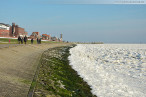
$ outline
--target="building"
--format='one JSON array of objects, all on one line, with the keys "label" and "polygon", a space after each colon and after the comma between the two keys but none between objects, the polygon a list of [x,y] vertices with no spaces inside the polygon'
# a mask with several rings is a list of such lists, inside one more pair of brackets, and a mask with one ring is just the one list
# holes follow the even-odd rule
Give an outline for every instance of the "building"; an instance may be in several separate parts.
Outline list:
[{"label": "building", "polygon": [[51,37],[51,36],[46,34],[42,34],[42,36],[38,33],[40,32],[32,32],[32,35],[31,33],[30,37],[28,37],[28,35],[28,34],[25,30],[25,29],[20,27],[14,23],[12,23],[12,26],[7,24],[1,23],[0,24],[0,37],[16,37],[21,36],[22,37],[27,36],[29,39],[30,38],[36,39],[38,38],[38,39],[42,38],[44,40],[53,41],[57,41],[62,42],[63,40],[63,36],[64,35],[60,34],[60,38],[55,37]]},{"label": "building", "polygon": [[9,33],[10,25],[2,23],[0,23],[0,37],[9,37]]},{"label": "building", "polygon": [[42,39],[49,40],[51,40],[51,36],[46,34],[42,34]]},{"label": "building", "polygon": [[35,39],[40,38],[39,32],[32,32],[31,36],[30,34],[30,38],[31,38]]},{"label": "building", "polygon": [[63,34],[60,34],[60,38],[59,41],[63,41]]},{"label": "building", "polygon": [[62,39],[63,38],[63,34],[60,34],[60,38]]},{"label": "building", "polygon": [[10,31],[9,29],[10,35],[9,33],[10,37],[16,37],[20,36],[24,37],[26,34],[26,37],[28,33],[24,31],[26,30],[25,29],[20,27],[17,25],[14,24],[16,23],[12,23],[12,26],[10,26]]},{"label": "building", "polygon": [[58,41],[58,38],[56,37],[51,37],[51,40],[54,41]]}]

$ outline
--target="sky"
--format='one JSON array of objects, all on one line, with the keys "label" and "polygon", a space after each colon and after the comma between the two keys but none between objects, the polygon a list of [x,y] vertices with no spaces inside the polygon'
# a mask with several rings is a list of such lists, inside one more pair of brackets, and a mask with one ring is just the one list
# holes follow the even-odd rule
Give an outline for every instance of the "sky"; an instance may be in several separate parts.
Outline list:
[{"label": "sky", "polygon": [[[75,42],[93,42],[116,43],[146,43],[146,5],[144,4],[110,4],[109,0],[103,0],[102,2],[99,0],[89,0],[92,2],[88,2],[88,0],[33,0],[0,0],[1,1],[0,6],[0,23],[10,24],[11,26],[12,22],[14,22],[27,31],[29,35],[33,32],[40,32],[40,34],[47,34],[53,36],[60,37],[61,32],[63,35],[63,39],[64,41]],[[143,0],[144,2],[145,4],[145,0]],[[113,0],[110,1],[113,2]],[[107,3],[105,2],[108,1]]]}]

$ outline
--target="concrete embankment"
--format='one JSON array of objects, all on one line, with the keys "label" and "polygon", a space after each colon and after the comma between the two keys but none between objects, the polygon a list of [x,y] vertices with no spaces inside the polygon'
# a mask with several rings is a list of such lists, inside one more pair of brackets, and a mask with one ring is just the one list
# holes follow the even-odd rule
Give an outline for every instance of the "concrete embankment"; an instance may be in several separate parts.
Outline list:
[{"label": "concrete embankment", "polygon": [[0,97],[26,97],[28,94],[29,89],[35,73],[37,67],[42,53],[46,50],[50,48],[63,46],[70,45],[72,44],[66,43],[55,43],[53,44],[48,44],[30,45],[23,45],[7,46],[3,46],[5,47],[0,46],[1,47],[0,50]]}]

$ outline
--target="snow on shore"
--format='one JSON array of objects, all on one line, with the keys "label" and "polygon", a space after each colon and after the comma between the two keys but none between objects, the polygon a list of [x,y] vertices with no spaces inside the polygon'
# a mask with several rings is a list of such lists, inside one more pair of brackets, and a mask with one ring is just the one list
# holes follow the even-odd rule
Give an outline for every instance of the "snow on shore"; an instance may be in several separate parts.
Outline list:
[{"label": "snow on shore", "polygon": [[70,64],[87,83],[91,86],[92,90],[92,93],[98,96],[99,97],[146,97],[146,44],[78,44],[78,45],[70,50],[71,56],[69,57],[70,63]]}]

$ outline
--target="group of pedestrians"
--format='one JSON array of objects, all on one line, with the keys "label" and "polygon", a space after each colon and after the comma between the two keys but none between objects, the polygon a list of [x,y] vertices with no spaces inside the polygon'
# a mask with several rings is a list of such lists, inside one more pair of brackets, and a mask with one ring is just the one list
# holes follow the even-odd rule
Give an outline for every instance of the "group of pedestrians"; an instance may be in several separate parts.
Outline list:
[{"label": "group of pedestrians", "polygon": [[26,35],[25,37],[18,36],[18,40],[19,44],[23,44],[23,41],[26,45],[27,39]]},{"label": "group of pedestrians", "polygon": [[41,38],[37,38],[37,44],[41,44]]},{"label": "group of pedestrians", "polygon": [[[18,42],[19,44],[23,44],[23,41],[26,45],[28,39],[25,35],[25,37],[18,36]],[[41,38],[37,38],[37,44],[41,44]],[[32,37],[31,40],[31,44],[33,44],[34,39]]]}]

